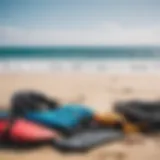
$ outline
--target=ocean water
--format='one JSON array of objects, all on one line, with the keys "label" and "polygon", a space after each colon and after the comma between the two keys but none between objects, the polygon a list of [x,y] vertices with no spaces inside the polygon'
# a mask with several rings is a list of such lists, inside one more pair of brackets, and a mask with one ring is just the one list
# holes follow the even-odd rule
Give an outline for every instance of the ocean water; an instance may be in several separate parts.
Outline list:
[{"label": "ocean water", "polygon": [[23,71],[28,72],[84,72],[94,72],[115,73],[128,73],[133,72],[137,73],[152,72],[160,73],[160,47],[7,47],[0,47],[0,72],[19,72]]},{"label": "ocean water", "polygon": [[5,58],[53,58],[64,59],[69,58],[74,59],[72,58],[80,59],[84,59],[88,58],[89,59],[94,58],[99,59],[103,58],[110,59],[128,59],[132,58],[136,59],[143,58],[141,59],[152,58],[160,58],[160,47],[7,47],[1,47],[0,50],[0,59]]}]

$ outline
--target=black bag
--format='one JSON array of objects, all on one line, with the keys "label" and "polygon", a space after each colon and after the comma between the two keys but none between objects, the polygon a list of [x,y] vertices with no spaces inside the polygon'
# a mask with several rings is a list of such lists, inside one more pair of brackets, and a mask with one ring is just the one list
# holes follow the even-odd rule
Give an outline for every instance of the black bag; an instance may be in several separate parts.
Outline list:
[{"label": "black bag", "polygon": [[54,141],[54,146],[58,149],[65,152],[81,152],[88,151],[93,148],[105,143],[110,142],[112,142],[119,139],[123,138],[124,134],[119,130],[108,128],[94,128],[96,129],[90,128],[92,129],[87,129],[75,134],[70,137],[65,138]]},{"label": "black bag", "polygon": [[52,109],[57,108],[58,104],[57,100],[51,99],[47,97],[43,94],[38,92],[32,91],[18,91],[20,92],[16,92],[12,97],[11,102],[11,112],[12,116],[23,116],[26,112],[31,111],[36,111],[46,109]]},{"label": "black bag", "polygon": [[141,124],[146,127],[145,129],[149,131],[153,131],[158,130],[160,129],[160,103],[159,101],[153,102],[142,101],[138,101],[134,100],[136,101],[120,102],[116,103],[115,108],[114,108],[116,112],[120,113],[120,114],[124,115],[125,118],[131,122],[137,124]]}]

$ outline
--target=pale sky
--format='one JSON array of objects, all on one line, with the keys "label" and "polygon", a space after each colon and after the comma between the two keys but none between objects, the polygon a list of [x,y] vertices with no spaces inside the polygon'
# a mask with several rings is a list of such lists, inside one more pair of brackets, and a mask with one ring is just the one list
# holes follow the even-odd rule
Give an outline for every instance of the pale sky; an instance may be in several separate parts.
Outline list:
[{"label": "pale sky", "polygon": [[9,45],[79,45],[160,45],[160,0],[0,0],[0,46]]}]

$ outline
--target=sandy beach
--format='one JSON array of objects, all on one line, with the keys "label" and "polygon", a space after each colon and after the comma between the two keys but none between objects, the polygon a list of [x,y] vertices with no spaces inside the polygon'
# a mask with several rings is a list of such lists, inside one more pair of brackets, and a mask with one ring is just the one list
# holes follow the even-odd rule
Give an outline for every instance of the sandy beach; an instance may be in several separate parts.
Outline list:
[{"label": "sandy beach", "polygon": [[[9,100],[12,94],[16,91],[22,89],[30,89],[42,91],[51,97],[55,97],[61,101],[61,103],[75,102],[85,104],[97,111],[101,113],[110,112],[114,103],[119,100],[134,99],[142,99],[151,100],[160,99],[160,75],[152,74],[143,74],[139,75],[133,74],[116,75],[112,74],[83,74],[79,73],[57,74],[53,73],[35,74],[24,74],[20,73],[14,74],[8,73],[10,74],[4,73],[6,74],[0,74],[0,102],[1,108],[5,108],[9,107]],[[33,159],[42,160],[109,160],[160,160],[160,155],[159,151],[160,147],[160,137],[155,137],[157,136],[146,138],[141,135],[137,135],[133,138],[130,136],[121,142],[117,142],[113,144],[105,145],[86,154],[75,154],[65,155],[60,153],[53,148],[49,147],[45,147],[29,151],[23,151],[19,152],[11,151],[0,151],[0,160],[29,160]]]}]

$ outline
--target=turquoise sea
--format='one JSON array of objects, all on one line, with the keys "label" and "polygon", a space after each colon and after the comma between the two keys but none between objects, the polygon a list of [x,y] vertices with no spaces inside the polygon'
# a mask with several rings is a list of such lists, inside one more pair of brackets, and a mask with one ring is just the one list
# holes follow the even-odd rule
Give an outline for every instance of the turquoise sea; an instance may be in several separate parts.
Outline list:
[{"label": "turquoise sea", "polygon": [[160,73],[160,47],[0,47],[0,72],[4,73],[13,72],[73,72],[90,72],[90,73],[94,72],[115,73],[131,73],[129,72],[140,73],[153,72]]},{"label": "turquoise sea", "polygon": [[1,60],[5,58],[9,59],[18,58],[51,58],[66,59],[64,58],[85,59],[99,58],[106,59],[154,59],[160,58],[160,47],[0,47],[0,58]]}]

